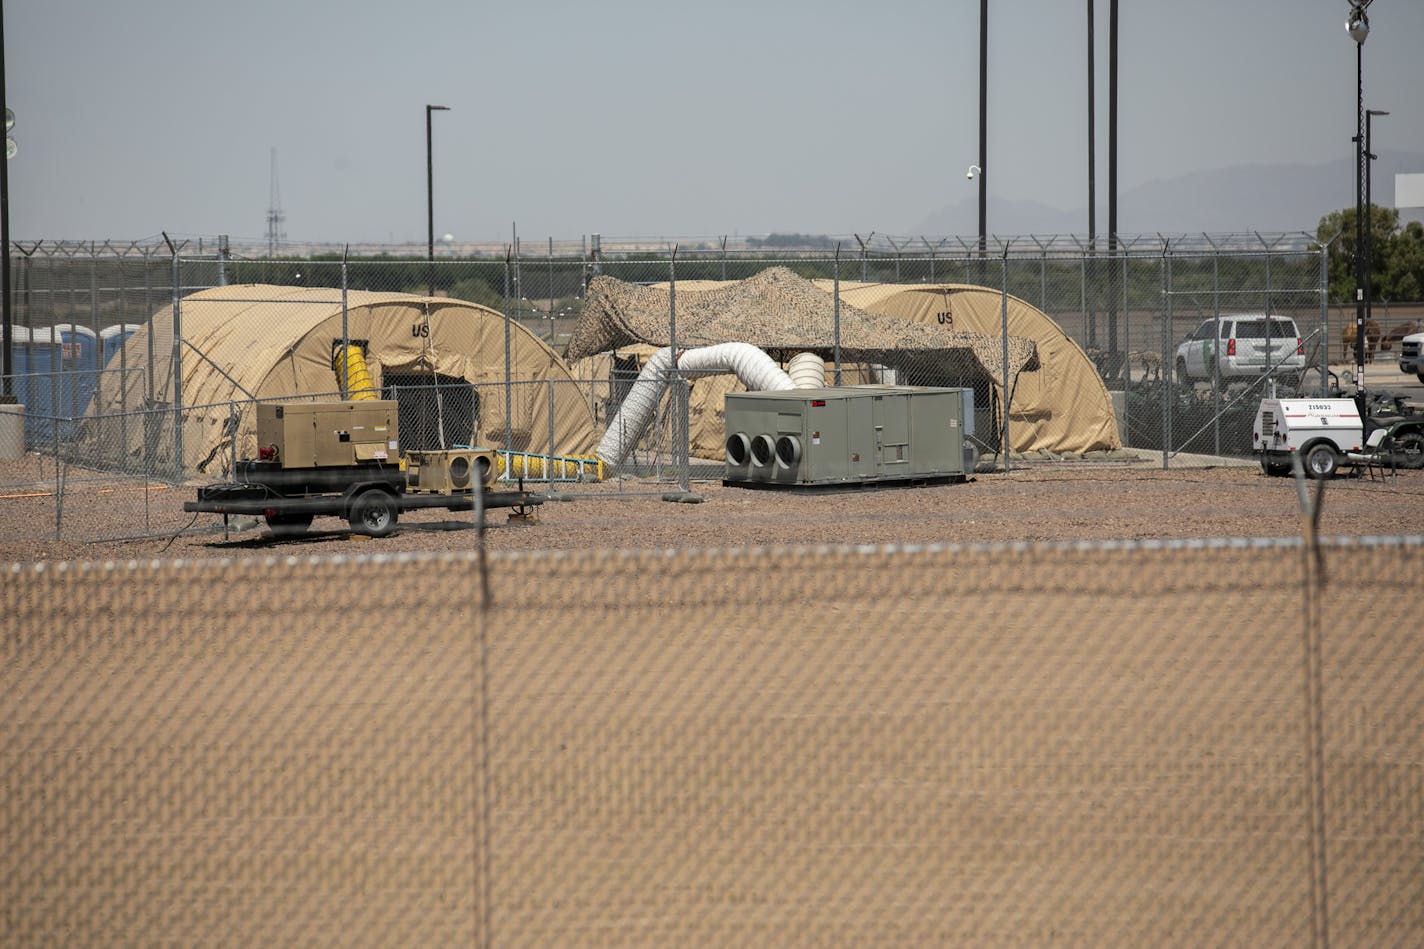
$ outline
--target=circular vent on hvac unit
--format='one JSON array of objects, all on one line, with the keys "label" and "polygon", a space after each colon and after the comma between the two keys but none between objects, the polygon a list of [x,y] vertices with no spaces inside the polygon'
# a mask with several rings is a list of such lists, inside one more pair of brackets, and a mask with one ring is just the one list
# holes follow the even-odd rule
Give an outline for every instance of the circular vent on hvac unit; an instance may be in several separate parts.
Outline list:
[{"label": "circular vent on hvac unit", "polygon": [[771,435],[761,434],[752,440],[751,449],[752,460],[756,466],[763,467],[770,465],[773,461],[775,454],[775,443]]},{"label": "circular vent on hvac unit", "polygon": [[467,455],[455,454],[450,457],[448,469],[450,487],[459,491],[470,487],[472,471],[471,459]]},{"label": "circular vent on hvac unit", "polygon": [[751,441],[745,433],[738,432],[729,436],[726,441],[726,462],[733,466],[745,466],[750,458],[751,448]]},{"label": "circular vent on hvac unit", "polygon": [[782,435],[777,439],[775,448],[778,467],[786,469],[794,468],[799,462],[801,458],[801,444],[799,438],[793,435]]}]

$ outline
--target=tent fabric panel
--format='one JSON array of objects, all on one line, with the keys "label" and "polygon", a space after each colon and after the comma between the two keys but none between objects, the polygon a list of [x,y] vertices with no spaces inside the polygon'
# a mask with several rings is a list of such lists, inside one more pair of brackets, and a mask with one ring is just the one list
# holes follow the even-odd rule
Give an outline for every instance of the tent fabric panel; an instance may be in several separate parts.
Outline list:
[{"label": "tent fabric panel", "polygon": [[[1047,315],[1019,298],[1007,296],[1008,333],[1033,339],[1039,363],[1038,372],[1020,374],[1013,385],[1009,421],[1012,451],[1045,450],[1061,454],[1121,448],[1122,443],[1110,397],[1096,369],[1081,348]],[[1003,334],[1005,311],[1003,294],[992,289],[965,285],[913,286],[877,284],[870,285],[842,284],[843,296],[867,311],[962,329],[982,335]],[[996,379],[995,384],[1002,396],[1002,383]]]},{"label": "tent fabric panel", "polygon": [[[205,358],[187,348],[183,354],[184,465],[212,474],[231,457],[234,437],[239,457],[255,455],[255,414],[248,405],[235,420],[226,404],[246,401],[248,392],[259,399],[340,397],[340,380],[332,366],[332,344],[342,338],[341,290],[243,285],[201,290],[179,302],[183,335]],[[480,388],[486,447],[504,447],[505,316],[467,301],[399,294],[347,292],[346,336],[367,342],[367,362],[377,386],[387,370],[405,373],[431,372],[464,379]],[[510,366],[515,378],[538,380],[513,401],[516,427],[545,449],[559,454],[590,454],[597,442],[589,400],[579,391],[561,358],[527,328],[510,325]],[[128,337],[126,356],[132,365],[147,365],[149,326],[161,332],[170,322],[172,308],[164,308],[141,330]],[[147,383],[134,377],[124,393],[116,390],[91,415],[143,404]],[[172,332],[165,347],[155,349],[155,378],[172,379]],[[129,452],[143,451],[142,434],[130,438]],[[172,457],[171,428],[159,449]],[[166,405],[172,390],[159,387],[156,399]]]}]

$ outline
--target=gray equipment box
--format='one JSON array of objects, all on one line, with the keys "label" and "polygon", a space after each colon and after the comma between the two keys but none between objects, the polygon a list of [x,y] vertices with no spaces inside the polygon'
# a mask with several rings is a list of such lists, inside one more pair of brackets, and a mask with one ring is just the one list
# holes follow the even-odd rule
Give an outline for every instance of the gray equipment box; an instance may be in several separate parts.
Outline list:
[{"label": "gray equipment box", "polygon": [[961,480],[973,469],[978,455],[966,439],[973,434],[973,389],[869,385],[762,392],[730,393],[725,396],[726,484],[754,486],[790,485],[815,486],[902,481]]}]

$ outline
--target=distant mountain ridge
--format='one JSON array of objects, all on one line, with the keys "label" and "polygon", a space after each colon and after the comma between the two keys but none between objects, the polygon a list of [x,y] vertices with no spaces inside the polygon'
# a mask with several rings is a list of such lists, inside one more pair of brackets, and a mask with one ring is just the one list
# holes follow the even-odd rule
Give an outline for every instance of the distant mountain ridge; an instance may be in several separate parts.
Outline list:
[{"label": "distant mountain ridge", "polygon": [[[1319,165],[1292,164],[1244,165],[1155,180],[1118,193],[1118,231],[1123,234],[1218,233],[1315,231],[1321,217],[1333,211],[1355,205],[1354,160],[1348,158]],[[1067,211],[1037,202],[997,198],[989,194],[986,221],[990,234],[1011,235],[1087,234],[1086,205]],[[928,215],[904,233],[916,235],[962,235],[978,233],[977,195]],[[1372,173],[1372,198],[1376,205],[1393,206],[1395,173],[1424,173],[1424,154],[1379,151]],[[1107,214],[1103,183],[1099,184],[1098,234],[1107,233]],[[1404,220],[1424,220],[1424,208],[1401,212]]]}]

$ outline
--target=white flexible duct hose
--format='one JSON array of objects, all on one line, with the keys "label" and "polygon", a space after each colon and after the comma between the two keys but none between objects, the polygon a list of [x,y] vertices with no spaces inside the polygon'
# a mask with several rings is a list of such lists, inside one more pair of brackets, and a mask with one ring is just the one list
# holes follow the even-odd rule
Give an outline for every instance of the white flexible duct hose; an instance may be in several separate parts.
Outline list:
[{"label": "white flexible duct hose", "polygon": [[795,354],[788,363],[787,373],[796,388],[817,388],[824,387],[826,382],[826,372],[824,360],[818,354],[807,352],[803,352]]},{"label": "white flexible duct hose", "polygon": [[[673,366],[672,348],[664,348],[653,354],[647,361],[594,452],[608,466],[617,466],[642,436],[652,419],[666,383],[664,376]],[[747,343],[724,343],[685,351],[676,359],[678,369],[691,374],[734,373],[749,391],[775,391],[795,388],[789,376],[762,350]]]}]

